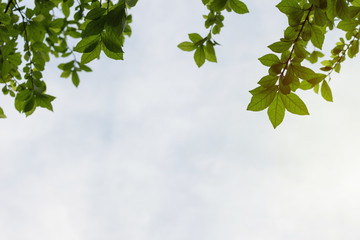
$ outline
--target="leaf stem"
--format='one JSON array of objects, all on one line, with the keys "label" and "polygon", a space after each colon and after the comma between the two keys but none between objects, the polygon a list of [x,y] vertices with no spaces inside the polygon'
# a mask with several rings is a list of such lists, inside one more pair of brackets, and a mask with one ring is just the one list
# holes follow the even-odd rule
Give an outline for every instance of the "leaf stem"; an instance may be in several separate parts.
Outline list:
[{"label": "leaf stem", "polygon": [[280,77],[281,79],[284,75],[285,71],[286,71],[288,66],[291,61],[293,53],[295,48],[295,44],[299,39],[302,32],[306,23],[307,22],[309,21],[309,17],[312,9],[313,7],[313,5],[311,5],[312,6],[308,9],[307,9],[308,11],[307,15],[303,23],[302,24],[298,34],[296,38],[293,43],[292,50],[291,48],[290,54],[280,75]]}]

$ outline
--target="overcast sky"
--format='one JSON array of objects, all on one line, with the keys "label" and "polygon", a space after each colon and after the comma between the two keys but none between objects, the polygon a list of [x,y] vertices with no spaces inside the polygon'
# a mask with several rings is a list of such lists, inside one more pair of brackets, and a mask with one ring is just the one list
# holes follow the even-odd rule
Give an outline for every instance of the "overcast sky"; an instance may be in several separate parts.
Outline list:
[{"label": "overcast sky", "polygon": [[[0,238],[8,240],[204,240],[277,240],[360,239],[360,211],[360,174],[359,148],[360,134],[359,91],[360,87],[358,58],[343,64],[341,75],[334,75],[331,82],[335,103],[328,103],[314,93],[300,92],[312,115],[304,117],[287,114],[283,123],[274,131],[265,112],[256,113],[245,111],[251,96],[248,92],[268,70],[256,59],[270,51],[265,47],[281,38],[286,19],[275,8],[276,1],[246,1],[252,14],[242,15],[226,14],[225,28],[217,40],[223,45],[217,48],[218,64],[206,63],[201,69],[197,68],[190,53],[180,51],[175,45],[187,39],[187,33],[194,32],[205,34],[201,15],[207,13],[200,0],[153,0],[140,2],[133,10],[133,36],[126,41],[124,62],[104,58],[91,64],[94,73],[82,73],[80,86],[77,90],[68,79],[61,79],[55,63],[50,63],[45,78],[48,83],[48,93],[56,96],[53,113],[43,109],[37,110],[33,116],[26,118],[15,111],[11,99],[1,96],[1,105],[9,117],[0,122]],[[335,43],[329,40],[326,44],[330,47]]]}]

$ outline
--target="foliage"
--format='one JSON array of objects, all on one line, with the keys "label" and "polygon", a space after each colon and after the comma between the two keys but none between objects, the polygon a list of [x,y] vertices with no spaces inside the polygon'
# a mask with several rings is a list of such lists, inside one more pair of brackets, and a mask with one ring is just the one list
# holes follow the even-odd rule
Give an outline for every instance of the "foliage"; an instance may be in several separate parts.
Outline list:
[{"label": "foliage", "polygon": [[[50,59],[50,55],[65,58],[72,56],[73,60],[63,63],[58,66],[62,71],[61,77],[67,78],[71,76],[73,84],[78,87],[80,81],[78,72],[83,71],[90,72],[91,70],[86,64],[99,57],[102,50],[110,59],[123,60],[122,47],[126,36],[131,36],[131,29],[129,25],[132,19],[131,15],[127,15],[127,9],[135,6],[138,0],[120,0],[116,4],[109,0],[105,2],[100,1],[82,0],[77,1],[71,0],[34,0],[34,7],[21,5],[21,1],[9,0],[7,3],[0,2],[0,83],[4,85],[2,89],[4,95],[9,95],[14,98],[16,109],[27,116],[31,115],[39,106],[53,111],[52,101],[56,98],[46,93],[46,85],[42,74],[46,64]],[[80,39],[73,49],[69,43],[73,39]],[[77,59],[73,51],[81,53],[81,60]],[[6,117],[2,109],[0,107],[0,118]],[[23,42],[23,51],[18,50],[18,45]],[[20,72],[21,67],[22,67],[23,77]]]},{"label": "foliage", "polygon": [[[0,3],[0,82],[3,86],[2,91],[14,98],[16,109],[27,116],[33,113],[38,106],[53,110],[51,102],[56,98],[46,93],[46,85],[41,74],[51,56],[68,58],[72,56],[73,60],[60,64],[58,68],[62,70],[61,77],[71,78],[74,85],[79,86],[79,71],[92,71],[86,64],[98,58],[102,50],[110,58],[123,61],[123,47],[126,36],[131,36],[131,16],[126,12],[137,4],[137,0],[120,0],[116,2],[111,1],[91,0],[34,0],[34,7],[21,5],[21,0],[8,0],[7,3]],[[271,52],[259,58],[260,63],[268,68],[268,74],[260,79],[259,86],[250,91],[252,97],[247,109],[251,111],[261,111],[267,109],[267,113],[274,129],[283,121],[286,111],[299,115],[309,115],[306,104],[301,100],[296,91],[312,89],[327,101],[334,101],[329,83],[333,71],[339,73],[343,62],[347,57],[352,58],[356,56],[359,50],[360,0],[282,0],[276,6],[280,12],[287,16],[288,24],[283,37],[268,46]],[[201,0],[209,13],[203,16],[208,34],[204,37],[197,33],[188,34],[189,40],[177,45],[183,51],[194,52],[194,59],[197,66],[201,67],[206,61],[217,62],[215,47],[220,44],[215,41],[214,36],[220,33],[224,25],[224,11],[244,14],[249,12],[247,6],[241,0]],[[339,40],[331,52],[331,58],[320,63],[324,66],[315,71],[304,64],[308,60],[308,65],[317,63],[324,55],[321,51],[327,33],[335,28],[343,30],[345,36]],[[69,44],[74,39],[78,41],[73,49]],[[75,52],[81,53],[81,59],[77,60]],[[0,107],[0,118],[6,117]],[[18,44],[23,44],[23,51],[18,50]]]}]

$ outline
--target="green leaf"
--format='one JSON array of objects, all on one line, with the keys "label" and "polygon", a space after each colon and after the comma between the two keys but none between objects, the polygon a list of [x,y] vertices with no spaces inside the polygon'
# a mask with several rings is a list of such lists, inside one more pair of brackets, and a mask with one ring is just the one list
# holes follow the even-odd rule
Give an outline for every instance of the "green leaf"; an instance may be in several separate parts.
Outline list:
[{"label": "green leaf", "polygon": [[117,27],[119,26],[123,29],[126,23],[126,17],[125,6],[119,5],[118,6],[109,12],[106,16],[106,24],[112,27]]},{"label": "green leaf", "polygon": [[97,36],[92,36],[85,38],[78,42],[79,43],[75,46],[74,51],[81,53],[84,53],[93,51],[96,47],[100,41],[100,35],[95,35]]},{"label": "green leaf", "polygon": [[358,21],[354,19],[350,19],[352,20],[348,20],[344,21],[345,20],[340,21],[338,25],[337,24],[337,28],[338,28],[342,30],[350,32],[350,31],[354,31],[357,26],[359,25],[359,21]]},{"label": "green leaf", "polygon": [[196,63],[199,68],[205,63],[205,53],[204,48],[205,47],[201,46],[197,48],[194,54],[194,59]]},{"label": "green leaf", "polygon": [[275,128],[279,125],[280,125],[284,118],[285,114],[285,107],[278,92],[275,97],[271,104],[269,106],[267,113],[270,120],[274,128]]},{"label": "green leaf", "polygon": [[336,11],[338,16],[342,19],[347,19],[349,17],[348,14],[348,5],[346,1],[347,0],[336,0]]},{"label": "green leaf", "polygon": [[273,86],[275,87],[270,88],[254,93],[249,104],[247,108],[247,110],[254,111],[260,111],[266,109],[271,103],[274,99],[276,95],[277,91],[277,86]]},{"label": "green leaf", "polygon": [[97,35],[101,33],[104,29],[105,23],[105,17],[100,17],[100,18],[95,20],[91,20],[86,26],[84,31],[81,34],[81,35],[83,38],[88,37],[93,35]]},{"label": "green leaf", "polygon": [[242,1],[236,0],[229,0],[230,7],[234,10],[233,11],[239,14],[244,14],[249,12],[248,8],[247,7]]},{"label": "green leaf", "polygon": [[53,111],[53,107],[51,103],[51,102],[56,98],[50,95],[44,94],[37,94],[35,98],[35,102],[37,106],[45,108],[51,111]]},{"label": "green leaf", "polygon": [[282,0],[276,7],[282,12],[289,15],[293,14],[295,12],[302,11],[302,10],[299,5],[297,0]]},{"label": "green leaf", "polygon": [[204,51],[205,49],[205,56],[206,60],[210,61],[211,62],[217,62],[217,60],[213,44],[209,41],[208,41],[205,46]]},{"label": "green leaf", "polygon": [[203,40],[203,38],[197,33],[191,33],[189,34],[188,35],[190,40],[195,44]]},{"label": "green leaf", "polygon": [[80,80],[77,72],[75,71],[73,71],[72,74],[72,81],[75,86],[78,87],[78,86],[80,82]]},{"label": "green leaf", "polygon": [[318,76],[316,74],[313,70],[312,70],[306,67],[298,65],[291,65],[292,67],[292,71],[300,78],[304,80],[308,80]]},{"label": "green leaf", "polygon": [[194,43],[185,41],[185,42],[180,43],[177,47],[184,51],[192,51],[196,49],[196,47]]},{"label": "green leaf", "polygon": [[106,56],[112,59],[117,60],[124,60],[123,55],[123,53],[122,52],[118,53],[113,52],[107,49],[105,45],[103,43],[102,45],[102,49]]},{"label": "green leaf", "polygon": [[333,99],[332,92],[327,82],[325,80],[322,82],[321,89],[321,94],[322,96],[326,101],[333,102]]},{"label": "green leaf", "polygon": [[325,38],[324,34],[321,28],[316,26],[312,26],[311,31],[311,41],[316,48],[322,49],[322,48]]},{"label": "green leaf", "polygon": [[307,108],[304,102],[294,93],[290,93],[286,95],[282,94],[280,94],[282,101],[287,111],[288,111],[294,114],[301,115],[309,115],[308,109]]},{"label": "green leaf", "polygon": [[267,54],[263,56],[264,57],[259,58],[259,60],[263,65],[271,67],[269,66],[271,66],[275,64],[276,64],[280,63],[280,59],[274,54]]},{"label": "green leaf", "polygon": [[4,113],[3,109],[0,107],[0,118],[7,118],[5,114]]},{"label": "green leaf", "polygon": [[102,34],[102,40],[107,49],[111,51],[112,52],[119,53],[123,53],[122,46],[122,44],[119,38],[118,38],[111,32],[110,32],[107,31]]},{"label": "green leaf", "polygon": [[91,9],[85,17],[87,19],[94,20],[104,15],[106,11],[106,9],[105,8],[97,7],[92,9]]},{"label": "green leaf", "polygon": [[271,87],[275,85],[278,79],[278,76],[271,75],[267,75],[260,79],[261,80],[257,83],[260,85],[266,88],[267,88]]},{"label": "green leaf", "polygon": [[293,43],[289,42],[279,41],[280,42],[276,42],[268,46],[268,48],[270,48],[273,52],[280,53],[284,52],[290,48],[292,44]]},{"label": "green leaf", "polygon": [[227,2],[227,0],[211,0],[210,3],[209,8],[210,6],[210,10],[217,12],[222,10],[224,9]]},{"label": "green leaf", "polygon": [[133,7],[137,4],[138,0],[126,0],[126,3],[131,7]]},{"label": "green leaf", "polygon": [[84,64],[88,63],[95,59],[95,58],[99,58],[101,50],[101,46],[99,43],[96,48],[92,51],[88,53],[83,53],[81,59],[81,63]]}]

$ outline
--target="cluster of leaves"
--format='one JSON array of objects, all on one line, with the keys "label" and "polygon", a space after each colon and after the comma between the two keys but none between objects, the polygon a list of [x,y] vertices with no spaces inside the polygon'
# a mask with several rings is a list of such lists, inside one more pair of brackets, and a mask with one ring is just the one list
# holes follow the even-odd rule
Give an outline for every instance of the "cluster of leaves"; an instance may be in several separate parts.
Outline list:
[{"label": "cluster of leaves", "polygon": [[[280,11],[287,15],[289,26],[284,32],[284,37],[278,41],[268,46],[273,53],[267,54],[259,59],[262,64],[269,67],[268,74],[262,78],[258,83],[260,86],[250,91],[252,97],[247,109],[253,111],[261,111],[267,109],[267,113],[274,129],[283,121],[285,115],[285,111],[295,114],[302,115],[308,115],[309,113],[305,104],[295,92],[299,89],[304,90],[312,89],[317,93],[320,91],[323,98],[328,101],[333,101],[332,93],[328,83],[332,71],[339,72],[341,64],[345,59],[347,53],[350,58],[354,57],[359,51],[360,0],[349,1],[343,0],[283,0],[276,6]],[[342,37],[332,52],[331,60],[326,60],[321,62],[324,66],[320,70],[324,72],[316,72],[304,65],[302,61],[307,60],[311,63],[316,63],[319,57],[325,56],[321,51],[324,41],[326,32],[336,28],[346,31],[347,44]],[[307,47],[310,42],[313,45],[314,51],[310,53]]]},{"label": "cluster of leaves", "polygon": [[202,37],[199,33],[193,33],[189,34],[190,41],[186,41],[179,44],[178,46],[181,50],[186,51],[194,51],[194,60],[198,67],[200,67],[204,64],[206,60],[210,62],[217,62],[214,46],[219,44],[213,39],[213,35],[219,34],[223,25],[224,17],[221,11],[226,10],[229,12],[233,11],[239,14],[244,14],[249,12],[247,7],[242,1],[238,0],[202,0],[202,3],[206,6],[209,11],[209,14],[203,16],[205,20],[205,28],[210,30],[206,37]]},{"label": "cluster of leaves", "polygon": [[[37,107],[43,107],[53,111],[52,102],[56,97],[46,94],[46,85],[42,73],[51,56],[64,58],[73,57],[73,60],[59,65],[62,72],[61,76],[66,78],[71,75],[73,84],[78,87],[79,81],[78,71],[92,71],[86,64],[99,57],[102,50],[110,58],[123,60],[123,47],[125,36],[131,36],[131,15],[127,15],[127,9],[135,6],[138,0],[119,0],[116,4],[109,0],[105,2],[89,0],[80,0],[76,2],[72,0],[34,0],[34,7],[25,6],[20,0],[8,0],[7,3],[0,2],[0,84],[3,84],[2,90],[5,95],[9,95],[14,98],[16,109],[27,116],[33,113]],[[80,39],[75,48],[68,44],[70,39]],[[75,52],[81,53],[81,60],[77,61]],[[6,118],[2,108],[0,109],[0,118]],[[18,49],[18,45],[23,42],[23,48]]]}]

